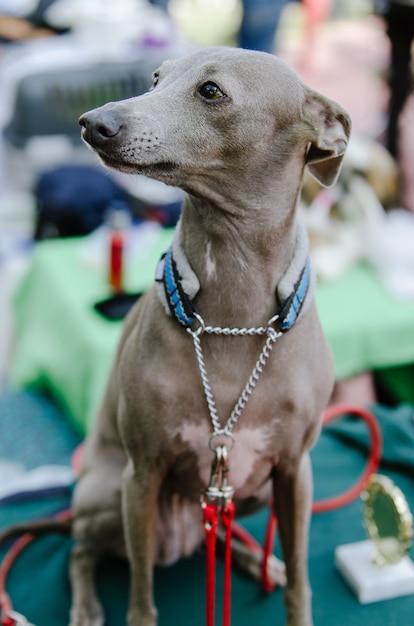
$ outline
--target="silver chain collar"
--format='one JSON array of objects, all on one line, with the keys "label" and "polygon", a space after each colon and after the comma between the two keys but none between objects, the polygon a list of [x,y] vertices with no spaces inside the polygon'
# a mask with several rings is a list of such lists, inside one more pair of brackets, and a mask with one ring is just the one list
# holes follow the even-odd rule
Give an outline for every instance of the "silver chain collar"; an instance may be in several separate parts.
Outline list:
[{"label": "silver chain collar", "polygon": [[[187,331],[192,336],[200,374],[213,428],[213,433],[210,438],[209,443],[210,448],[215,451],[214,441],[217,437],[224,436],[230,438],[232,444],[226,449],[230,450],[234,443],[234,438],[232,432],[250,398],[253,391],[268,360],[275,341],[284,333],[277,331],[272,325],[278,320],[278,315],[273,316],[269,321],[266,327],[250,328],[227,328],[206,326],[201,316],[195,313],[199,326],[195,331],[187,327]],[[242,336],[267,335],[265,343],[250,376],[235,405],[224,427],[221,426],[213,393],[208,378],[200,338],[203,333],[230,336]]]}]

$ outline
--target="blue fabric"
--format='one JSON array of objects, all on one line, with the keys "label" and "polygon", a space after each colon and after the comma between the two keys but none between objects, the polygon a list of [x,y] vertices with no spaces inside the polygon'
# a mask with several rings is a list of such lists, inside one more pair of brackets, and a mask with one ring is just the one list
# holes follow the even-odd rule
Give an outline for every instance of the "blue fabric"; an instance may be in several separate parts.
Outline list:
[{"label": "blue fabric", "polygon": [[131,209],[127,193],[101,168],[85,166],[68,165],[55,168],[44,172],[37,181],[34,189],[38,210],[35,238],[40,239],[48,238],[51,231],[55,236],[66,237],[86,235],[103,223],[106,210],[117,208]]},{"label": "blue fabric", "polygon": [[68,421],[64,413],[49,399],[42,395],[31,391],[19,392],[6,391],[0,394],[0,459],[8,459],[20,464],[27,470],[46,464],[70,465],[72,453],[81,441],[81,435],[76,432]]},{"label": "blue fabric", "polygon": [[284,7],[290,0],[243,0],[243,14],[242,21],[238,37],[238,45],[243,48],[262,51],[270,53],[274,51],[275,43],[275,38],[281,14]]}]

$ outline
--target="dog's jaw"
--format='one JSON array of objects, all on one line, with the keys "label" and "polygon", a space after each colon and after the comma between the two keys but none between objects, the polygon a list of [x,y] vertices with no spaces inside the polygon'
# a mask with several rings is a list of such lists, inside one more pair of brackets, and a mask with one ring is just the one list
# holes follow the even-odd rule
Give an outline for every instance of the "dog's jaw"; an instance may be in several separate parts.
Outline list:
[{"label": "dog's jaw", "polygon": [[[133,174],[140,174],[167,182],[170,180],[172,174],[178,167],[176,163],[169,161],[154,161],[142,158],[142,153],[133,146],[132,142],[120,148],[116,146],[113,142],[101,145],[95,141],[93,136],[86,127],[81,130],[81,137],[83,142],[89,150],[96,153],[102,163],[107,167],[124,173]],[[157,154],[150,153],[151,158]]]},{"label": "dog's jaw", "polygon": [[109,155],[104,152],[96,150],[96,152],[101,162],[108,167],[127,174],[143,175],[164,182],[172,184],[171,179],[172,175],[178,166],[175,163],[161,162],[149,164],[135,162],[131,163],[113,155]]}]

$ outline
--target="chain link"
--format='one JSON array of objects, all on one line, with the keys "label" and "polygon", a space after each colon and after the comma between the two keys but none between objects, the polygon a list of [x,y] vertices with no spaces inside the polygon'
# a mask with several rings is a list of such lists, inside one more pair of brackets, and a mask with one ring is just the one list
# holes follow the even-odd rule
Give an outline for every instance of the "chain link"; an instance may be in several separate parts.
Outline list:
[{"label": "chain link", "polygon": [[[219,435],[226,435],[231,436],[233,428],[237,423],[252,393],[269,358],[270,354],[275,342],[282,333],[275,330],[271,325],[278,319],[277,315],[270,319],[266,327],[250,328],[223,328],[219,327],[205,326],[203,319],[197,314],[195,314],[200,325],[196,332],[189,328],[187,330],[192,337],[201,378],[206,399],[213,427],[213,433],[212,437]],[[222,427],[219,418],[213,393],[209,381],[205,365],[204,355],[202,350],[200,336],[205,332],[209,334],[214,334],[228,336],[245,336],[262,335],[267,334],[267,338],[251,374],[234,407],[224,427]]]},{"label": "chain link", "polygon": [[255,328],[233,328],[233,329],[225,327],[226,328],[207,326],[204,327],[204,332],[211,334],[230,336],[244,336],[263,335],[267,333],[267,328],[263,327]]}]

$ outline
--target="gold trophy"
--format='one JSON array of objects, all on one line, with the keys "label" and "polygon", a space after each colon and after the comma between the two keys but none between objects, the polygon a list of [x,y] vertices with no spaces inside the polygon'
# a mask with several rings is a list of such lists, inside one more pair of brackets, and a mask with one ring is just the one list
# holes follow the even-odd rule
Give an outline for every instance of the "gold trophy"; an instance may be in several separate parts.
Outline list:
[{"label": "gold trophy", "polygon": [[357,596],[360,603],[364,604],[407,595],[414,593],[414,562],[408,557],[413,533],[413,518],[404,494],[387,475],[374,474],[362,494],[364,524],[369,540],[338,546],[335,551],[335,565]]}]

